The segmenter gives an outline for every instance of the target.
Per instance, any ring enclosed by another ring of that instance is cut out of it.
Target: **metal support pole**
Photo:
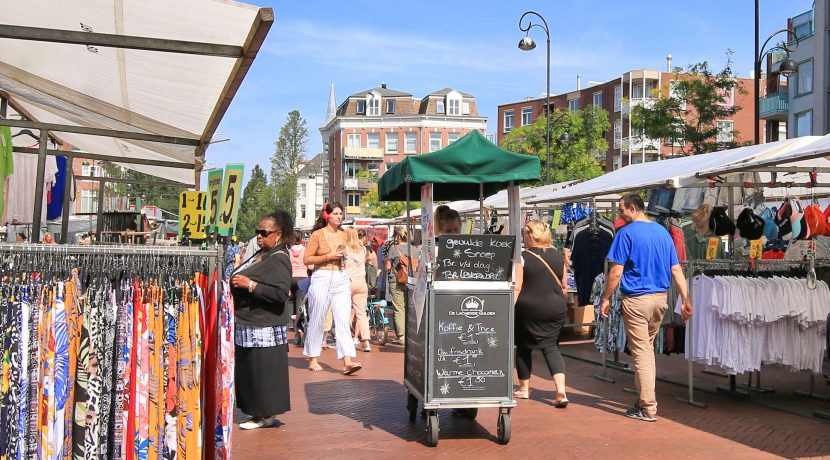
[[[40,242],[40,236],[44,190],[46,153],[48,140],[48,131],[44,129],[40,129],[39,148],[36,176],[36,184],[32,225],[32,230],[30,234],[30,241],[34,243]]]
[[[680,397],[676,397],[677,401],[686,403],[694,407],[701,408],[706,408],[708,404],[694,401],[693,362],[693,358],[691,353],[693,349],[694,337],[694,324],[692,319],[687,324],[686,338],[688,336],[688,346],[687,353],[689,353],[688,362],[688,398],[686,399]],[[694,272],[694,261],[689,261],[686,274],[688,287],[688,297],[691,303],[693,301],[692,294],[692,287]]]
[[[761,63],[759,37],[760,33],[759,26],[759,0],[755,0],[754,4],[755,6],[754,26],[755,34],[754,38],[755,40],[754,54],[753,58],[754,62],[754,120],[754,144],[756,145],[760,144],[760,85]]]
[[[73,198],[71,195],[73,187],[72,187],[74,179],[74,157],[70,156],[67,156],[67,162],[64,180],[64,191],[62,207],[61,223],[61,230],[60,241],[63,245],[68,243],[68,233],[70,209],[70,202]]]
[[[98,198],[96,224],[96,241],[99,242],[101,241],[102,224],[102,217],[104,204],[105,180],[102,178],[98,180],[99,187],[98,190]]]

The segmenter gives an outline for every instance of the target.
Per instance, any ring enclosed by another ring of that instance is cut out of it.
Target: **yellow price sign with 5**
[[[186,237],[192,239],[203,239],[207,237],[206,231],[207,209],[207,192],[199,191],[184,191],[180,193],[179,214],[179,239]]]
[[[218,225],[218,233],[225,236],[235,233],[241,193],[244,168],[244,164],[228,164],[225,169],[224,181],[222,191],[219,202]]]

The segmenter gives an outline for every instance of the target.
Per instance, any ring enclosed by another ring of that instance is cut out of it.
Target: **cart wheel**
[[[509,413],[501,413],[499,416],[497,428],[498,430],[498,440],[500,444],[505,445],[509,443],[511,435],[511,418]]]
[[[416,420],[417,416],[418,403],[416,397],[409,393],[407,403],[407,408],[410,422],[414,422]]]
[[[439,438],[439,422],[437,413],[434,411],[430,411],[427,418],[427,444],[429,447],[433,447],[437,446]]]

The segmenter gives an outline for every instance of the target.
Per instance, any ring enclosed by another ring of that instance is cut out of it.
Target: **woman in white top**
[[[368,296],[368,286],[366,280],[366,249],[362,243],[357,230],[353,228],[346,228],[347,239],[344,254],[344,267],[351,281],[352,314],[352,320],[356,320],[354,332],[354,337],[362,346],[362,350],[366,352],[371,351],[370,340],[370,331],[368,319],[366,312]]]

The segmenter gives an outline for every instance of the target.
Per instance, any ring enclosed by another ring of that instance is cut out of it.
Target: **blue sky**
[[[702,0],[681,2],[676,0],[482,1],[389,0],[381,1],[248,1],[254,5],[273,8],[276,18],[263,47],[219,127],[217,137],[230,137],[230,141],[212,145],[207,152],[208,167],[224,166],[228,162],[246,162],[246,175],[258,163],[268,172],[275,142],[290,110],[298,109],[309,125],[308,158],[322,150],[319,128],[325,120],[330,82],[334,82],[338,105],[349,95],[387,83],[389,88],[408,92],[419,98],[447,86],[475,95],[480,113],[488,118],[488,132],[495,132],[497,107],[505,103],[542,95],[545,90],[545,34],[537,27],[530,33],[539,46],[529,53],[516,48],[522,34],[517,22],[524,11],[533,10],[545,16],[551,32],[551,92],[556,94],[576,89],[576,75],[581,74],[583,87],[590,81],[606,81],[632,69],[665,69],[667,53],[672,55],[674,67],[708,60],[719,71],[726,62],[725,50],[732,49],[735,72],[742,77],[749,77],[753,65],[754,31],[754,0]],[[761,1],[761,41],[786,25],[786,19],[811,9],[812,0]]]

